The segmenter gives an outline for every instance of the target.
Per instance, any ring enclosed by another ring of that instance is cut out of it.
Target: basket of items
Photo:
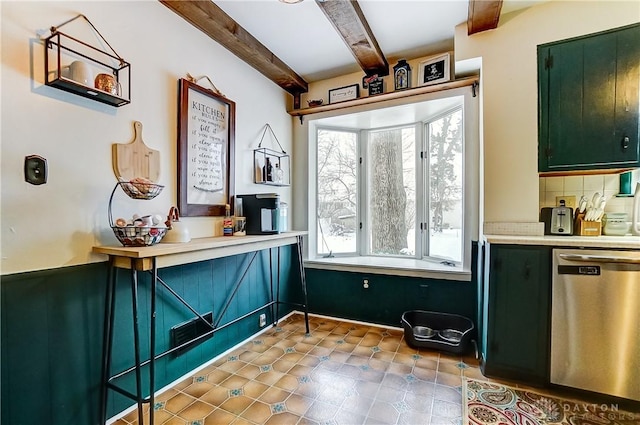
[[[128,181],[120,180],[118,183],[129,197],[133,199],[150,200],[154,198],[159,194],[160,194],[164,186],[156,184],[145,178],[138,177]]]
[[[135,199],[147,200],[152,199],[158,195],[162,190],[164,186],[156,184],[144,178],[135,178],[128,181],[121,180],[115,186],[110,197],[108,211],[108,215],[109,223],[116,237],[123,246],[130,247],[150,246],[159,243],[166,234],[168,229],[162,216],[158,215],[147,215],[141,216],[135,213],[132,218],[128,220],[124,218],[113,219],[112,210],[112,205],[114,194],[119,186],[130,198]]]

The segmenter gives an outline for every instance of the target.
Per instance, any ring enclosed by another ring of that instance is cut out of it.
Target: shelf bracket
[[[304,117],[303,115],[299,115],[300,124],[301,124],[302,126]]]

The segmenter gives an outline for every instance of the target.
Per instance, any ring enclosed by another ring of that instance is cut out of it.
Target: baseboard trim
[[[313,313],[309,313],[309,317],[310,316],[332,320],[337,320],[350,323],[377,327],[394,330],[404,330],[399,326],[397,327],[386,325],[375,323],[367,322],[356,320],[338,317],[318,314]]]

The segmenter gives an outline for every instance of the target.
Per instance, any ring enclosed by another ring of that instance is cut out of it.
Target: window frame
[[[414,133],[414,166],[416,173],[415,181],[416,191],[416,212],[414,234],[416,250],[413,255],[385,255],[372,253],[369,248],[372,243],[369,236],[370,218],[368,214],[364,214],[359,217],[359,222],[363,224],[359,230],[361,233],[360,241],[362,241],[359,255],[366,256],[383,258],[420,259],[418,251],[422,252],[418,242],[420,239],[419,226],[421,215],[421,211],[417,206],[423,197],[423,193],[420,182],[423,180],[418,177],[418,173],[421,166],[420,161],[420,152],[422,144],[421,138],[422,134],[421,128],[424,125],[420,122],[410,122],[408,123],[395,125],[361,130],[361,136],[359,140],[360,146],[359,145],[362,171],[360,176],[364,176],[359,183],[359,205],[368,205],[370,192],[370,187],[367,183],[369,180],[371,170],[369,168],[369,137],[371,133],[399,129],[403,129],[413,127]]]
[[[458,265],[462,265],[464,261],[465,247],[465,235],[467,224],[464,218],[466,195],[466,189],[465,184],[467,171],[466,168],[466,129],[464,103],[460,105],[450,108],[423,121],[423,127],[424,133],[422,141],[423,145],[422,150],[425,154],[422,159],[424,165],[422,168],[423,176],[422,180],[424,187],[423,192],[427,194],[423,198],[424,203],[422,210],[424,214],[424,221],[421,223],[426,224],[428,234],[425,237],[421,238],[422,244],[423,259],[429,261],[450,261],[444,257],[433,256],[429,255],[432,239],[430,234],[429,211],[430,192],[427,193],[429,186],[429,180],[431,173],[431,167],[429,155],[430,149],[429,131],[428,126],[432,123],[461,110],[463,127],[462,136],[462,175],[461,177],[463,189],[461,203],[462,212],[463,212],[461,231],[463,244],[462,243],[461,261],[452,261]]]
[[[317,159],[315,133],[318,126],[352,130],[349,121],[343,118],[353,115],[381,113],[388,108],[411,106],[419,110],[418,104],[444,100],[461,96],[464,124],[464,168],[463,185],[465,193],[463,199],[463,222],[464,224],[462,265],[455,267],[443,266],[427,259],[375,257],[369,256],[346,257],[322,258],[314,254],[317,244],[317,236],[313,230],[316,225],[314,217],[316,210],[316,193],[300,194],[307,199],[307,220],[310,230],[308,238],[310,242],[305,248],[305,266],[311,268],[381,274],[436,278],[446,280],[470,281],[471,277],[472,242],[479,240],[483,215],[481,205],[482,165],[480,161],[482,156],[480,117],[480,99],[470,85],[406,98],[394,99],[373,104],[358,105],[340,109],[309,114],[302,124],[302,134],[306,134],[309,148],[307,152],[308,162],[304,173],[309,182],[309,188],[317,189],[316,169]],[[328,122],[336,119],[341,125],[329,125]],[[419,119],[420,126],[424,127],[423,123],[424,119]],[[454,108],[448,108],[441,111],[443,113]],[[398,127],[397,123],[387,127]],[[429,119],[435,119],[436,115],[432,115]],[[416,190],[422,190],[417,185]],[[424,216],[419,221],[424,222]],[[424,180],[420,179],[418,185]]]
[[[313,196],[315,208],[310,210],[309,223],[313,225],[315,230],[318,228],[317,218],[318,188],[318,174],[317,163],[319,143],[317,141],[317,135],[319,131],[324,130],[339,132],[355,133],[356,137],[356,162],[360,156],[360,143],[361,131],[342,127],[336,127],[320,126],[316,127],[314,140],[315,160],[312,164],[315,171],[312,175],[310,171],[309,177],[310,181],[313,174],[313,180],[315,189],[312,195],[310,192],[310,197]],[[329,254],[319,254],[317,250],[318,236],[316,233],[315,238],[310,240],[315,241],[309,245],[314,248],[316,255],[322,258],[347,257],[360,256],[360,249],[358,242],[360,238],[356,237],[356,249],[352,252],[348,252],[334,253],[330,250]],[[361,174],[360,168],[357,163],[356,170],[356,187],[359,193]],[[360,211],[360,200],[358,195],[356,202],[356,219],[359,223]],[[312,221],[311,211],[315,211],[316,213]],[[356,229],[357,234],[361,229]]]

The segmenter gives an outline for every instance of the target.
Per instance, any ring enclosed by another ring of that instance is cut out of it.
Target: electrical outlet
[[[266,324],[266,314],[260,314],[259,319],[259,325],[260,327],[264,327]]]
[[[576,196],[572,195],[570,196],[556,196],[556,206],[560,206],[561,205],[561,201],[564,200],[565,202],[565,206],[574,209],[576,208]]]

